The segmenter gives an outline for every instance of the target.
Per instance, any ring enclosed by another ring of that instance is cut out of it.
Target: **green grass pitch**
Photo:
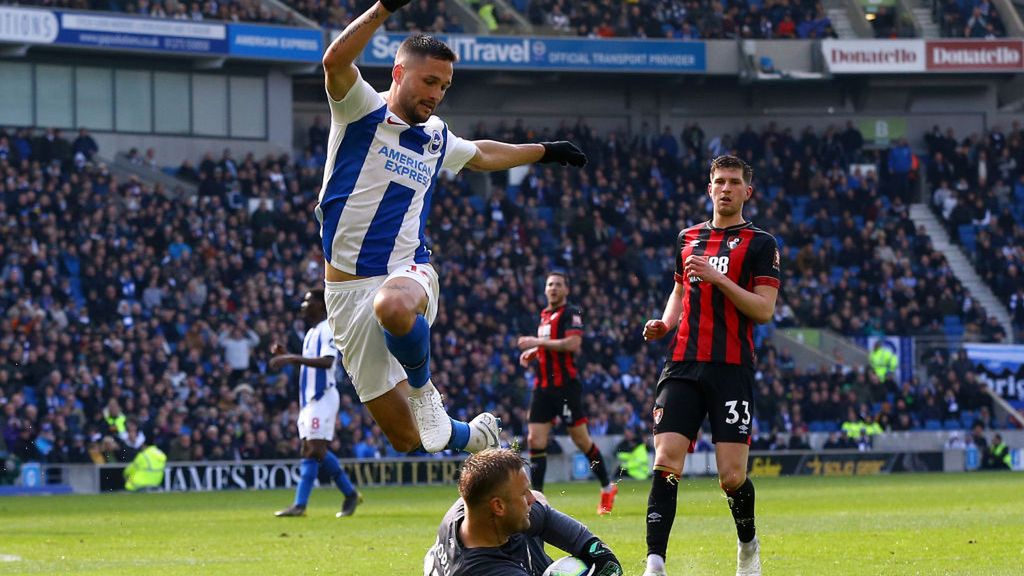
[[[455,496],[455,487],[365,488],[366,501],[353,518],[335,519],[340,494],[322,487],[314,491],[306,518],[274,518],[272,512],[291,503],[292,491],[149,494],[0,498],[0,574],[293,575],[332,574],[361,576],[422,574],[422,556],[433,542],[437,523]],[[1024,476],[1013,473],[975,473],[843,477],[756,478],[758,524],[765,575],[999,575],[1024,574]],[[715,478],[686,478],[680,485],[680,506],[670,544],[668,563],[670,575],[730,575],[735,571],[735,530]],[[640,576],[645,555],[644,524],[648,482],[623,481],[613,515],[601,518],[594,513],[598,499],[596,483],[552,484],[546,492],[553,505],[587,523],[622,559],[628,576]]]

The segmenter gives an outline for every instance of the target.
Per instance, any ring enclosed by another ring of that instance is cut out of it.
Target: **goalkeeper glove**
[[[622,576],[624,573],[620,563],[610,549],[599,539],[595,537],[587,542],[582,551],[577,556],[589,566],[593,566],[592,576]]]
[[[539,161],[541,163],[558,163],[563,166],[570,165],[577,167],[581,167],[587,164],[587,156],[574,144],[567,141],[558,141],[554,142],[542,142],[541,144],[544,148],[544,154]]]
[[[400,9],[406,5],[411,1],[409,0],[380,0],[380,2],[385,9],[392,13],[393,13]]]

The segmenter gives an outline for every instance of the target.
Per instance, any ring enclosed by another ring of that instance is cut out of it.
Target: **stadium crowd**
[[[269,345],[280,341],[297,352],[304,332],[297,309],[305,291],[323,281],[323,264],[313,209],[320,184],[322,152],[309,149],[300,158],[211,155],[182,163],[179,173],[200,183],[195,203],[135,179],[123,181],[92,160],[98,148],[86,132],[69,141],[58,131],[0,130],[0,233],[0,359],[1,451],[25,461],[125,462],[148,441],[160,445],[174,461],[293,457],[298,451],[294,373],[268,370]],[[428,231],[442,280],[442,305],[432,332],[435,381],[455,414],[464,418],[486,409],[504,418],[506,440],[525,438],[527,398],[533,375],[517,368],[516,336],[535,331],[546,271],[556,266],[571,270],[572,300],[583,307],[586,326],[580,365],[594,435],[646,428],[666,343],[644,344],[639,335],[645,319],[660,315],[673,267],[672,247],[679,228],[705,220],[710,212],[703,186],[708,158],[731,150],[755,164],[757,192],[745,215],[777,236],[785,252],[783,289],[774,322],[756,335],[760,344],[777,326],[829,326],[850,336],[934,332],[945,312],[971,322],[984,317],[905,213],[913,173],[905,141],[883,151],[866,150],[857,128],[793,131],[775,126],[707,139],[700,126],[599,135],[585,123],[534,130],[520,124],[477,127],[474,139],[492,136],[509,142],[570,138],[586,150],[592,162],[580,172],[534,166],[519,186],[510,184],[505,173],[493,175],[493,191],[486,200],[474,195],[464,177],[443,178],[436,190]],[[894,383],[893,376],[841,362],[807,373],[795,369],[787,351],[765,346],[759,358],[758,422],[764,435],[834,430],[851,418],[897,429],[928,427],[932,421],[988,422],[972,374],[957,370],[956,359],[938,358],[927,382]],[[344,385],[336,451],[343,456],[375,457],[391,450],[348,386]],[[857,166],[877,164],[878,174]]]
[[[445,1],[415,0],[391,16],[385,24],[386,30],[394,32],[457,33],[465,32],[458,19],[452,15]],[[328,29],[343,29],[356,17],[367,9],[375,0],[289,0],[286,4],[307,18]]]
[[[553,32],[595,38],[629,37],[691,40],[704,39],[816,39],[837,37],[822,0],[743,0],[732,2],[713,0],[641,0],[619,3],[609,1],[587,2],[580,0],[518,0],[511,3],[534,25]],[[298,14],[326,29],[342,29],[371,4],[371,0],[289,0],[283,3],[292,10],[274,8],[259,0],[199,1],[172,0],[24,0],[18,4],[49,8],[106,11],[157,18],[195,21],[214,20],[304,26]],[[935,3],[934,14],[943,37],[988,38],[1006,37],[1005,27],[995,5],[987,0],[945,0]],[[387,30],[398,32],[461,33],[465,31],[458,17],[451,13],[444,1],[415,0],[388,21]],[[870,23],[878,38],[914,37],[915,33],[910,19],[894,6],[870,7]],[[492,1],[472,0],[468,4],[492,33],[502,31],[498,26],[511,20]]]
[[[194,21],[216,20],[297,26],[302,24],[294,19],[294,13],[288,10],[274,9],[259,0],[197,1],[175,0],[19,0],[16,4],[54,9],[106,11],[147,17]]]
[[[720,2],[716,0],[685,1],[679,0],[642,0],[622,3],[606,0],[599,2],[587,2],[580,0],[531,0],[526,9],[528,18],[535,26],[545,26],[563,33],[587,37],[617,37],[662,38],[689,40],[702,39],[772,39],[795,38],[808,39],[837,37],[822,2],[818,0],[787,0]]]
[[[17,4],[57,9],[109,11],[129,15],[192,21],[214,20],[295,26],[308,26],[296,14],[301,15],[327,29],[341,29],[376,0],[293,0],[283,3],[292,10],[273,7],[259,0],[198,1],[172,0],[21,0]],[[391,31],[409,31],[439,33],[458,33],[464,31],[457,19],[450,14],[444,1],[415,0],[388,20],[387,29]]]
[[[939,20],[940,30],[944,37],[983,38],[994,38],[1006,36],[1006,31],[998,10],[993,3],[987,0],[945,0],[936,3],[936,9]]]
[[[948,225],[950,235],[969,253],[978,272],[996,295],[1008,305],[1012,315],[1013,328],[1018,339],[1024,337],[1024,225],[1024,139],[1020,124],[1015,122],[1007,133],[1000,126],[994,126],[985,134],[958,138],[951,127],[943,131],[937,125],[926,137],[929,156],[926,173],[932,192],[932,207]]]

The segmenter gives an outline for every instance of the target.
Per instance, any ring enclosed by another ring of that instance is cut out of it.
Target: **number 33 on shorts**
[[[751,416],[749,410],[749,405],[748,401],[728,401],[724,403],[728,410],[728,414],[726,420],[725,419],[726,424],[736,424],[739,420],[742,425],[750,424]],[[743,413],[742,421],[740,421],[740,415],[737,409],[737,404],[741,404]]]

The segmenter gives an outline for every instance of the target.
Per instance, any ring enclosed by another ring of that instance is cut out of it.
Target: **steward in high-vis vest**
[[[1008,447],[1004,442],[1000,434],[995,434],[992,444],[983,460],[983,468],[990,469],[1011,469],[1012,465],[1012,456]]]
[[[649,459],[649,452],[646,444],[635,432],[632,428],[626,428],[623,439],[616,448],[616,454],[619,464],[618,476],[625,474],[635,479],[642,480],[649,478],[651,466]]]
[[[135,491],[145,488],[157,487],[162,484],[166,465],[167,457],[157,446],[150,445],[137,454],[132,463],[124,470],[125,488],[130,491]]]
[[[878,377],[881,382],[885,381],[887,377],[891,376],[895,379],[898,366],[898,358],[895,353],[891,350],[881,341],[877,341],[872,352],[869,354],[869,361],[872,369]]]

